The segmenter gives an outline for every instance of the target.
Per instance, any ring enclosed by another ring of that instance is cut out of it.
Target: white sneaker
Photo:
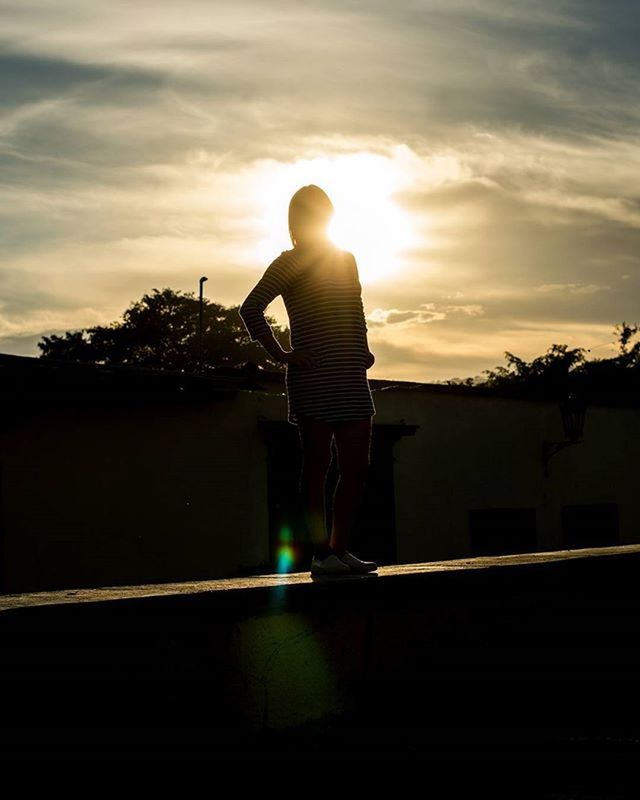
[[[318,558],[314,555],[311,562],[311,573],[316,575],[347,574],[351,571],[350,567],[340,558],[336,554],[331,554],[323,558]]]
[[[372,561],[364,561],[358,558],[348,551],[339,559],[349,567],[350,571],[357,573],[364,573],[377,570],[378,566],[376,562]]]

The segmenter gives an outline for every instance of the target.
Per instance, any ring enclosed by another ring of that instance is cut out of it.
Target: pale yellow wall
[[[587,411],[583,443],[560,451],[550,462],[550,478],[544,478],[541,450],[543,439],[564,440],[561,417],[556,404],[476,397],[402,389],[375,392],[376,422],[396,423],[400,421],[421,426],[415,434],[401,439],[395,447],[395,478],[398,557],[399,563],[460,557],[469,555],[467,509],[495,507],[536,507],[538,549],[562,548],[561,507],[568,504],[618,503],[621,543],[640,542],[640,517],[634,473],[640,453],[640,411],[591,406]]]
[[[286,420],[286,395],[255,391],[240,391],[226,399],[185,406],[153,403],[143,408],[98,409],[69,412],[45,408],[0,437],[4,531],[4,590],[12,592],[65,586],[121,584],[235,576],[240,568],[267,564],[269,553],[266,443],[257,426],[257,417]],[[402,563],[469,556],[467,509],[502,506],[536,507],[539,550],[561,548],[560,510],[562,505],[578,503],[618,503],[622,544],[640,541],[640,522],[634,473],[638,463],[640,413],[631,409],[588,408],[583,444],[560,452],[551,462],[549,479],[543,478],[541,440],[563,438],[557,405],[401,389],[374,392],[377,413],[373,423],[405,423],[420,426],[414,435],[401,438],[395,446],[395,483],[398,562]]]
[[[255,424],[256,414],[278,402],[276,397],[243,391],[230,399],[187,406],[150,404],[144,408],[68,412],[44,409],[0,437],[4,529],[5,591],[22,591],[36,582],[48,586],[79,585],[98,585],[236,575],[238,567],[264,562],[268,557],[266,474],[266,448]]]

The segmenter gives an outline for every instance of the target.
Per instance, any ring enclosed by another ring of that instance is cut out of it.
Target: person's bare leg
[[[363,497],[370,460],[370,451],[372,419],[368,419],[349,422],[343,422],[336,426],[335,434],[338,457],[339,477],[333,497],[333,513],[330,546],[339,555],[343,555],[346,550],[356,511]]]
[[[301,417],[298,426],[302,452],[302,465],[299,488],[301,493],[304,516],[315,554],[321,555],[327,552],[329,544],[326,526],[325,509],[325,488],[326,478],[331,461],[331,441],[334,433],[331,424],[319,420]]]

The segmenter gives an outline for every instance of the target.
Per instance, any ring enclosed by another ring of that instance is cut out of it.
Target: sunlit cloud
[[[287,204],[298,187],[315,182],[327,191],[336,208],[331,237],[356,255],[375,363],[370,376],[434,380],[476,373],[501,361],[506,349],[532,358],[557,341],[608,349],[614,324],[635,318],[640,279],[640,110],[635,99],[640,66],[635,30],[639,13],[636,2],[619,2],[613,15],[606,4],[529,2],[520,6],[498,0],[350,5],[331,0],[294,7],[284,0],[205,4],[197,1],[88,4],[73,0],[5,0],[1,31],[0,158],[0,241],[0,351],[37,353],[36,336],[108,322],[151,288],[195,289],[200,275],[208,275],[207,292],[215,302],[238,305],[272,259],[291,246],[287,228]],[[288,320],[280,298],[270,310],[282,325]]]
[[[535,291],[543,293],[566,291],[576,294],[592,294],[610,290],[610,287],[593,284],[582,285],[577,283],[573,283],[571,284],[545,284],[535,287]]]
[[[257,195],[261,203],[259,219],[263,234],[256,248],[256,258],[263,262],[282,250],[292,248],[287,226],[287,211],[290,198],[299,187],[313,182],[325,190],[334,204],[334,213],[329,230],[331,238],[341,247],[350,250],[356,256],[361,282],[369,283],[395,275],[404,265],[401,257],[404,249],[424,245],[424,230],[421,235],[411,224],[415,221],[395,203],[393,197],[395,192],[411,185],[414,179],[407,156],[411,155],[405,146],[389,147],[388,155],[363,151],[297,160],[292,163],[269,163],[264,165],[261,175],[256,179]]]

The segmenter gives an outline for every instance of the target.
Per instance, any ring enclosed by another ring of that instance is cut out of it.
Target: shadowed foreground
[[[396,780],[418,775],[425,781],[500,780],[515,771],[527,776],[525,788],[557,771],[566,777],[541,797],[617,797],[617,783],[633,779],[640,752],[639,674],[640,660],[640,602],[637,591],[640,545],[498,557],[381,568],[379,575],[314,583],[306,573],[193,583],[3,596],[0,617],[3,647],[2,675],[6,701],[2,729],[5,760],[26,768],[37,763],[49,774],[87,767],[102,774],[125,765],[155,776],[172,766],[187,780],[231,769],[236,781],[278,779],[301,767],[306,771],[317,754],[375,769],[372,775]],[[603,779],[609,794],[597,793]]]

